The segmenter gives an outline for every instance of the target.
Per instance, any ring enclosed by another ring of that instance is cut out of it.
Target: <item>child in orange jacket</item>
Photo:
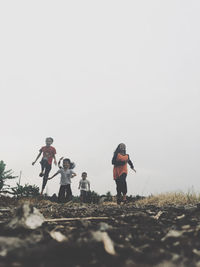
[[[113,172],[113,176],[116,183],[117,197],[117,202],[119,205],[122,200],[125,204],[126,202],[127,186],[126,179],[128,171],[127,164],[127,162],[130,166],[132,170],[137,171],[134,168],[132,161],[130,159],[128,154],[126,154],[126,148],[125,144],[121,143],[122,144],[119,144],[114,153],[112,160],[112,164],[114,165]],[[123,194],[123,199],[122,197]]]

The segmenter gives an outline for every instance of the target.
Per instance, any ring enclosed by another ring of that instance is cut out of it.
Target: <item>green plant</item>
[[[12,173],[13,175],[13,171],[11,170],[7,170],[6,172],[5,168],[6,170],[6,165],[1,159],[0,164],[0,192],[1,192],[8,189],[9,187],[10,189],[10,186],[6,184],[6,180],[13,179],[17,178],[17,176],[13,176]]]
[[[106,199],[104,200],[108,201],[112,201],[113,198],[110,191],[109,190],[106,194]]]
[[[17,183],[17,186],[12,188],[11,189],[13,193],[11,193],[15,196],[20,197],[34,197],[39,195],[39,187],[35,185],[32,185],[26,184],[23,186]]]

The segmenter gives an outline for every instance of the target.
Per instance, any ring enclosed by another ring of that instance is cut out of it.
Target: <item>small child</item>
[[[70,159],[66,158],[63,161],[63,167],[58,170],[49,180],[55,177],[56,175],[61,174],[60,185],[60,187],[58,197],[58,201],[63,203],[64,202],[69,201],[72,199],[71,182],[71,178],[75,177],[76,175],[76,173],[72,171],[71,167],[72,165]]]
[[[46,142],[46,146],[43,146],[39,151],[39,153],[36,159],[32,164],[33,165],[34,165],[41,155],[43,152],[42,160],[40,161],[41,167],[41,172],[38,176],[43,177],[43,182],[41,192],[41,196],[47,183],[49,174],[52,167],[52,162],[54,158],[54,164],[57,165],[55,154],[56,154],[56,149],[52,146],[51,146],[53,142],[53,138],[51,137],[47,137],[45,141]]]
[[[80,180],[78,189],[80,189],[80,198],[81,202],[82,202],[86,203],[87,201],[88,192],[90,191],[90,182],[85,178],[87,178],[87,174],[88,173],[84,172],[82,174],[82,179]]]

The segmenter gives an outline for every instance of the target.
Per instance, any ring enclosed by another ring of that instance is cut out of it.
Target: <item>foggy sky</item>
[[[77,164],[75,170],[78,176],[72,180],[72,192],[78,195],[78,184],[82,172],[87,171],[92,190],[102,194],[110,191],[115,194],[115,184],[112,177],[111,159],[114,151],[119,143],[124,142],[127,146],[127,151],[138,173],[136,175],[129,169],[128,179],[128,194],[147,194],[179,190],[200,190],[199,172],[200,144],[199,140],[200,132],[200,88],[200,37],[199,33],[200,17],[200,1],[171,0],[115,1],[108,0],[92,1],[21,1],[0,1],[0,81],[1,103],[0,108],[1,120],[0,157],[17,176],[22,171],[22,183],[36,184],[41,187],[42,180],[38,176],[40,169],[39,162],[34,167],[30,164],[36,157],[47,136],[52,136],[55,140],[53,145],[57,151],[57,158],[63,156],[68,157]],[[53,180],[48,182],[48,194],[58,193],[60,179],[57,175]],[[54,165],[51,175],[58,170]]]

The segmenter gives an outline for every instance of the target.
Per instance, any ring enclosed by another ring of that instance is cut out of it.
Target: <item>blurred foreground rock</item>
[[[8,223],[7,227],[13,229],[23,228],[26,229],[36,229],[42,225],[44,221],[45,220],[43,215],[41,214],[39,210],[34,207],[33,207],[27,203],[26,203],[17,208],[17,209],[14,215],[14,218]]]
[[[147,267],[154,266],[158,267],[169,266],[193,267],[200,266],[200,210],[198,206],[171,206],[160,208],[153,206],[137,207],[130,203],[128,205],[118,206],[113,203],[109,204],[91,205],[83,205],[71,203],[65,204],[60,204],[43,201],[34,202],[35,208],[28,204],[24,204],[16,209],[14,213],[10,212],[11,208],[16,207],[11,205],[2,212],[1,218],[4,223],[0,227],[0,267],[10,267],[12,266],[23,267],[29,266],[34,267],[52,267],[57,266],[62,267],[66,266],[75,267],[108,267],[112,266],[119,267]]]

